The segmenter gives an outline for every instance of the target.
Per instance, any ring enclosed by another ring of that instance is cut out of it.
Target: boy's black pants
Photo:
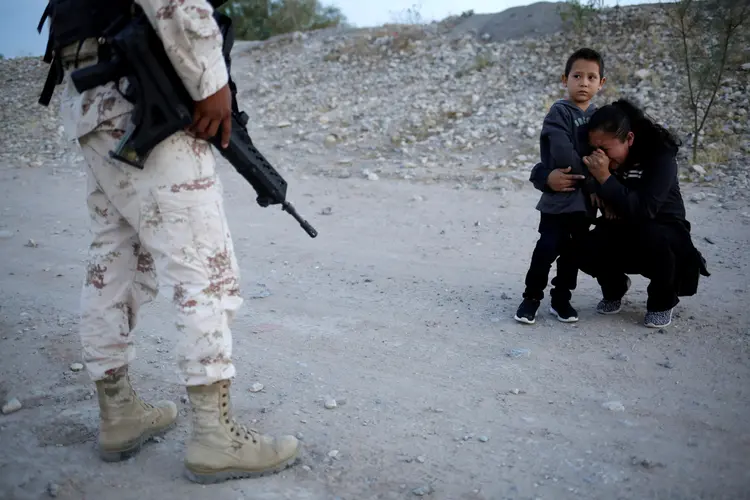
[[[647,290],[647,310],[652,311],[667,311],[679,303],[677,283],[681,268],[680,263],[687,261],[694,250],[689,234],[682,223],[644,220],[634,224],[615,221],[602,221],[579,242],[580,247],[576,254],[580,259],[578,263],[582,271],[598,280],[604,300],[620,300],[627,291],[627,274],[639,274],[650,280]]]
[[[538,230],[540,237],[533,252],[530,266],[525,279],[525,291],[522,297],[535,300],[541,300],[544,296],[544,290],[547,286],[551,267],[557,258],[557,273],[551,283],[553,287],[550,292],[551,301],[569,301],[572,295],[571,291],[576,288],[578,272],[578,259],[574,253],[579,246],[575,243],[587,234],[591,219],[583,212],[575,213],[553,214],[541,213],[540,221]]]

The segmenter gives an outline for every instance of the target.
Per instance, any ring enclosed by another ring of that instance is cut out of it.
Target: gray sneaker
[[[673,309],[668,309],[670,310],[656,312],[652,311],[648,311],[645,316],[644,323],[646,327],[653,328],[662,328],[670,325],[672,320],[672,315]]]
[[[602,299],[598,304],[596,308],[597,313],[601,314],[608,315],[616,314],[620,312],[622,307],[622,299],[614,300],[608,300]],[[627,276],[626,294],[630,287],[632,283],[630,278]]]
[[[602,299],[597,305],[596,309],[597,313],[605,315],[611,315],[616,314],[620,312],[622,307],[622,300],[606,300]]]

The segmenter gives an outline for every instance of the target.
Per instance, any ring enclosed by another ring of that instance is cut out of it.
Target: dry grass
[[[337,61],[344,62],[355,59],[384,58],[412,53],[418,46],[420,41],[426,39],[425,30],[418,26],[389,24],[354,35],[347,39],[344,44],[334,48],[323,57],[325,61]]]
[[[490,56],[486,54],[481,53],[476,55],[474,60],[471,64],[466,67],[456,71],[455,76],[457,79],[475,72],[480,72],[490,67],[495,65],[497,63]]]

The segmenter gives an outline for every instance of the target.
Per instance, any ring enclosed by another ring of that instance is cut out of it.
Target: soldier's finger
[[[231,130],[232,126],[231,115],[226,115],[222,121],[221,126],[222,134],[221,143],[223,148],[228,147],[230,141],[231,135]]]
[[[195,129],[196,134],[199,138],[206,139],[207,135],[208,129],[211,123],[211,119],[203,114],[199,120],[194,126],[194,131]]]
[[[214,119],[209,122],[206,133],[207,138],[213,138],[217,135],[220,123],[221,123],[220,120]]]

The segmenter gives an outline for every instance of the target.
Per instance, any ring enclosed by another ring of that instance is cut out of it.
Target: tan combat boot
[[[192,406],[192,438],[188,445],[185,459],[186,475],[192,481],[202,484],[208,484],[233,479],[256,477],[281,471],[294,463],[300,447],[297,439],[292,436],[270,437],[237,423],[232,416],[229,392],[231,383],[228,379],[209,385],[186,387]]]
[[[138,451],[148,439],[167,430],[176,422],[177,408],[173,402],[161,401],[154,406],[144,402],[135,393],[130,383],[127,367],[122,367],[104,379],[96,382],[100,412],[99,447],[100,456],[104,461],[113,462],[127,459]]]

